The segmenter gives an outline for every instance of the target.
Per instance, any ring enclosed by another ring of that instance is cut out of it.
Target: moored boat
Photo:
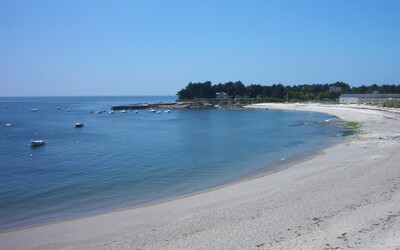
[[[78,128],[80,128],[84,126],[84,124],[80,122],[76,122],[78,123],[75,123],[75,127]]]
[[[43,139],[39,139],[41,140],[31,140],[29,145],[32,147],[35,147],[45,145],[45,140]]]

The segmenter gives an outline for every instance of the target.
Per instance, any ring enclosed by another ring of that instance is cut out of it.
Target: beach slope
[[[362,126],[360,135],[350,137],[318,154],[281,171],[246,180],[209,191],[158,204],[91,217],[34,227],[0,234],[0,249],[340,249],[344,248],[367,249],[400,249],[400,153],[400,114],[395,111],[361,106],[305,104],[257,104],[247,108],[272,109],[286,109],[310,112],[324,112],[349,121],[361,122]]]

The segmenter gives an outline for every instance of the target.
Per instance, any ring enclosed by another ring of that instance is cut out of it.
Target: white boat
[[[39,110],[35,108],[34,108],[30,110],[33,112],[35,112]]]
[[[32,140],[30,141],[30,145],[31,147],[35,147],[45,145],[45,140],[43,139],[39,139],[41,140]]]
[[[108,114],[112,114],[116,113],[112,110],[108,112],[110,113]]]
[[[140,112],[137,110],[134,111],[135,115],[136,114]]]
[[[161,114],[161,111],[158,111],[155,113],[160,114]]]
[[[325,122],[323,123],[330,123],[331,119],[327,119],[323,121]]]
[[[7,123],[5,124],[7,127],[11,126],[11,123]]]
[[[149,108],[149,112],[153,112],[153,113],[157,111],[151,108],[150,110]]]
[[[102,114],[104,112],[100,110],[98,110],[94,112],[97,114]]]
[[[121,110],[120,113],[127,113],[127,111],[125,110]]]
[[[171,110],[166,110],[165,113],[171,113]]]
[[[78,123],[75,123],[75,127],[78,128],[80,128],[84,126],[84,124],[80,122],[76,122]]]
[[[58,107],[57,106],[57,110],[60,110],[62,108]]]

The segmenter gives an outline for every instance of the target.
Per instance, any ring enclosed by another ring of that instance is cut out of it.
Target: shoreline
[[[162,204],[165,203],[198,195],[210,192],[238,184],[238,183],[250,181],[256,179],[282,171],[283,171],[295,165],[309,160],[323,153],[322,149],[313,151],[311,154],[305,154],[300,156],[296,156],[285,159],[285,162],[281,162],[277,161],[267,165],[267,166],[241,177],[237,177],[231,180],[226,181],[216,186],[211,187],[168,198],[163,198],[139,204],[126,207],[119,208],[104,212],[99,213],[95,213],[91,215],[87,215],[77,216],[72,218],[66,219],[61,219],[53,221],[33,224],[26,225],[14,228],[0,230],[0,235],[4,233],[8,233],[16,231],[27,230],[39,227],[48,226],[53,224],[57,224],[65,222],[83,219],[91,217],[100,216],[134,209],[138,209]],[[338,144],[339,142],[328,145],[327,148],[328,148]],[[273,169],[268,168],[269,165],[274,165]]]
[[[262,167],[245,175],[232,178],[214,186],[209,187],[174,196],[152,200],[146,202],[133,205],[100,212],[95,212],[83,215],[78,215],[68,218],[61,218],[45,222],[40,222],[14,227],[12,228],[0,229],[0,234],[23,230],[28,230],[33,228],[40,227],[71,221],[83,219],[90,217],[99,216],[129,210],[142,208],[161,204],[185,198],[210,192],[231,186],[243,182],[249,181],[269,175],[285,170],[295,165],[309,160],[323,153],[323,149],[329,148],[341,143],[345,140],[347,140],[355,135],[350,136],[343,136],[338,139],[338,141],[330,142],[323,146],[319,146],[305,152],[287,158],[274,160],[266,164]]]
[[[344,105],[255,104],[250,108],[284,109],[327,113],[345,120],[355,120],[363,123],[364,134],[322,149],[320,153],[290,164],[282,169],[248,178],[244,177],[235,182],[163,202],[139,207],[125,209],[99,215],[0,233],[0,244],[6,249],[29,249],[37,247],[56,249],[142,248],[146,249],[233,248],[257,249],[261,247],[270,248],[318,248],[343,244],[374,231],[348,230],[359,226],[360,216],[366,221],[370,220],[361,210],[365,210],[370,218],[385,211],[386,218],[390,218],[392,228],[385,231],[384,237],[387,246],[400,246],[400,241],[389,235],[398,231],[400,212],[393,202],[400,201],[400,171],[395,166],[399,159],[395,152],[400,148],[400,128],[394,126],[400,121],[399,112],[390,113],[380,110]],[[372,239],[351,246],[369,248],[380,241]],[[382,197],[372,197],[376,199],[391,195],[389,199],[373,203],[371,197],[378,192]],[[372,213],[367,208],[384,204],[386,209],[381,209]],[[354,211],[358,212],[357,220],[349,216],[342,222],[343,217]],[[383,170],[370,163],[375,161],[382,161]],[[343,233],[346,227],[346,233],[340,238],[346,238],[347,242],[339,238]],[[331,237],[324,234],[325,231],[333,233]],[[349,180],[354,181],[357,185],[352,186]],[[372,189],[373,194],[364,191]],[[349,164],[356,165],[354,170]],[[350,152],[349,147],[355,152]],[[349,179],[349,174],[354,177]]]
[[[19,225],[14,227],[4,228],[0,228],[0,234],[3,233],[16,231],[54,224],[74,220],[117,212],[127,210],[134,209],[156,205],[161,203],[170,202],[179,199],[191,196],[209,192],[216,190],[239,183],[243,181],[249,181],[253,179],[258,178],[284,170],[300,162],[305,161],[320,154],[324,148],[330,147],[339,143],[347,137],[339,136],[331,139],[334,141],[326,142],[325,141],[324,146],[316,145],[311,149],[309,149],[301,153],[296,153],[292,156],[285,156],[285,158],[273,160],[258,166],[258,169],[240,176],[236,176],[215,185],[211,185],[192,191],[185,192],[177,195],[172,195],[167,197],[159,198],[140,203],[133,204],[110,209],[106,208],[99,210],[87,212],[83,214],[76,213],[69,216],[52,217],[54,219],[39,221],[32,223]],[[335,121],[334,127],[338,127],[338,121]]]

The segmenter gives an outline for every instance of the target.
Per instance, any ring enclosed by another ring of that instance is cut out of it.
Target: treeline
[[[365,94],[377,91],[382,94],[389,93],[400,93],[400,85],[378,85],[374,84],[369,86],[351,87],[346,83],[342,82],[338,82],[331,84],[309,84],[288,86],[284,86],[281,84],[275,84],[268,86],[257,84],[253,84],[246,86],[240,81],[221,83],[214,85],[209,81],[206,82],[190,83],[184,88],[177,93],[179,100],[201,99],[212,99],[217,97],[217,93],[225,93],[230,99],[239,98],[257,98],[264,99],[268,98],[272,100],[279,101],[289,100],[292,101],[305,101],[309,100],[330,101],[336,101],[342,93],[350,93]]]

